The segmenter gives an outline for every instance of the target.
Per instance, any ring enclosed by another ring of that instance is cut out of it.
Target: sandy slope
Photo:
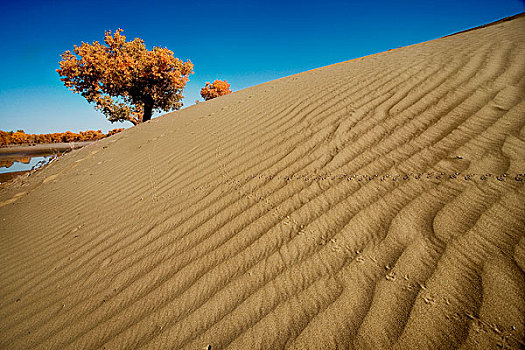
[[[466,349],[519,348],[524,344],[525,309],[525,16],[492,26],[311,71],[240,91],[154,120],[71,153],[30,177],[18,181],[0,191],[0,349],[81,349],[86,348],[131,349],[245,349]]]

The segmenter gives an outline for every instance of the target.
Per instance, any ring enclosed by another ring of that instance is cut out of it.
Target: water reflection
[[[7,159],[3,159],[0,156],[0,173],[2,173],[28,171],[34,170],[48,163],[59,155],[53,154],[52,155],[40,156],[33,157],[23,156],[17,158],[12,156]]]
[[[9,180],[17,176],[25,174],[37,169],[49,163],[58,157],[74,149],[80,148],[89,144],[93,143],[93,141],[87,142],[61,143],[36,145],[32,146],[12,147],[0,147],[0,184]]]
[[[23,156],[25,157],[22,157],[14,159],[10,159],[4,160],[0,159],[0,168],[9,168],[16,162],[18,162],[24,164],[29,164],[31,160],[31,157]]]

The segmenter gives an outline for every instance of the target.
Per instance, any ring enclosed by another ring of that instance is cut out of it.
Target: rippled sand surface
[[[67,154],[30,177],[21,178],[0,189],[0,349],[465,349],[520,348],[524,346],[525,300],[525,17],[521,17],[459,34],[326,67],[266,83],[172,113]]]

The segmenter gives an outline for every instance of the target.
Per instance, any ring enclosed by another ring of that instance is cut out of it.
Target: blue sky
[[[62,85],[56,72],[61,53],[82,42],[103,41],[104,31],[122,28],[128,39],[141,37],[149,48],[156,46],[167,47],[183,60],[190,59],[196,67],[184,92],[186,107],[193,104],[206,80],[227,79],[234,91],[307,70],[432,39],[493,21],[525,11],[524,0],[362,1],[272,1],[231,0],[223,1],[167,1],[161,0],[114,2],[93,0],[85,1],[39,0],[0,1],[0,49],[2,53],[0,68],[0,130],[22,129],[30,133],[108,129],[131,126],[130,123],[110,123],[78,94],[74,94]]]

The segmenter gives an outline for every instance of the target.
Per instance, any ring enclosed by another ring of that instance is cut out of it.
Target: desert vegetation
[[[139,38],[127,42],[122,29],[119,29],[112,35],[110,30],[105,32],[104,45],[96,41],[91,44],[83,42],[79,47],[75,45],[73,51],[65,51],[61,56],[60,67],[57,71],[66,87],[86,98],[88,102],[96,104],[95,108],[103,113],[112,122],[121,121],[129,121],[135,125],[151,119],[153,111],[158,110],[168,111],[179,109],[182,105],[182,92],[188,80],[189,75],[193,73],[193,65],[189,60],[185,62],[175,57],[172,51],[165,48],[155,47],[151,50],[147,50],[143,40]]]
[[[15,132],[11,131],[4,131],[0,130],[0,146],[17,145],[29,145],[51,143],[73,142],[92,141],[96,141],[123,131],[124,128],[110,130],[106,135],[100,130],[95,131],[93,130],[81,131],[78,133],[74,133],[69,131],[57,133],[43,134],[26,134],[22,129]]]
[[[205,87],[201,89],[201,95],[204,100],[207,101],[211,99],[231,93],[230,84],[226,81],[220,80],[216,80],[212,83],[206,81]]]

